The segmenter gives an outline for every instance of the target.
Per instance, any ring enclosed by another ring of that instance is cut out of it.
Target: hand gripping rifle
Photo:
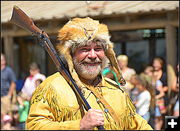
[[[50,40],[48,36],[45,32],[41,30],[36,26],[35,27],[34,23],[31,18],[28,17],[19,7],[15,6],[14,5],[13,12],[10,22],[11,22],[25,29],[26,30],[31,32],[38,37],[40,41],[40,45],[46,50],[55,64],[58,70],[58,71],[66,80],[71,86],[76,95],[78,96],[83,105],[87,112],[91,108],[90,106],[82,94],[80,90],[70,74],[68,70],[64,64],[62,59],[59,56],[54,48],[54,47]],[[103,126],[98,126],[97,128],[100,130],[105,130]]]

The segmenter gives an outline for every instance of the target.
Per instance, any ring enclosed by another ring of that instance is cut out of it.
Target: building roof
[[[1,23],[5,23],[9,21],[11,17],[13,8],[14,4],[15,5],[22,9],[26,14],[34,20],[39,20],[46,19],[46,20],[55,18],[60,19],[66,17],[76,17],[97,16],[103,15],[122,14],[130,13],[147,12],[157,11],[168,10],[174,10],[178,8],[179,8],[179,1],[90,1],[92,2],[84,1],[1,1]]]

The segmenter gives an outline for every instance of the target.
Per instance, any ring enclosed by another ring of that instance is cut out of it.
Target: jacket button
[[[108,111],[107,107],[106,109],[105,107],[104,112],[107,113]]]
[[[100,99],[98,98],[96,99],[97,103],[100,103]]]

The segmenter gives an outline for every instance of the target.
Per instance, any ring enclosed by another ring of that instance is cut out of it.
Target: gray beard
[[[107,65],[108,61],[107,57],[105,57],[104,59],[103,57],[102,63],[98,65],[92,66],[90,66],[80,62],[79,61],[78,63],[76,58],[73,58],[73,61],[75,69],[78,75],[83,78],[87,80],[93,80],[101,73],[102,69],[105,69],[103,68]]]

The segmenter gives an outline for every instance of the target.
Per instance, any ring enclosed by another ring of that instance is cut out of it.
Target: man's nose
[[[94,49],[91,49],[89,52],[88,57],[92,59],[94,59],[98,56],[97,55]]]

